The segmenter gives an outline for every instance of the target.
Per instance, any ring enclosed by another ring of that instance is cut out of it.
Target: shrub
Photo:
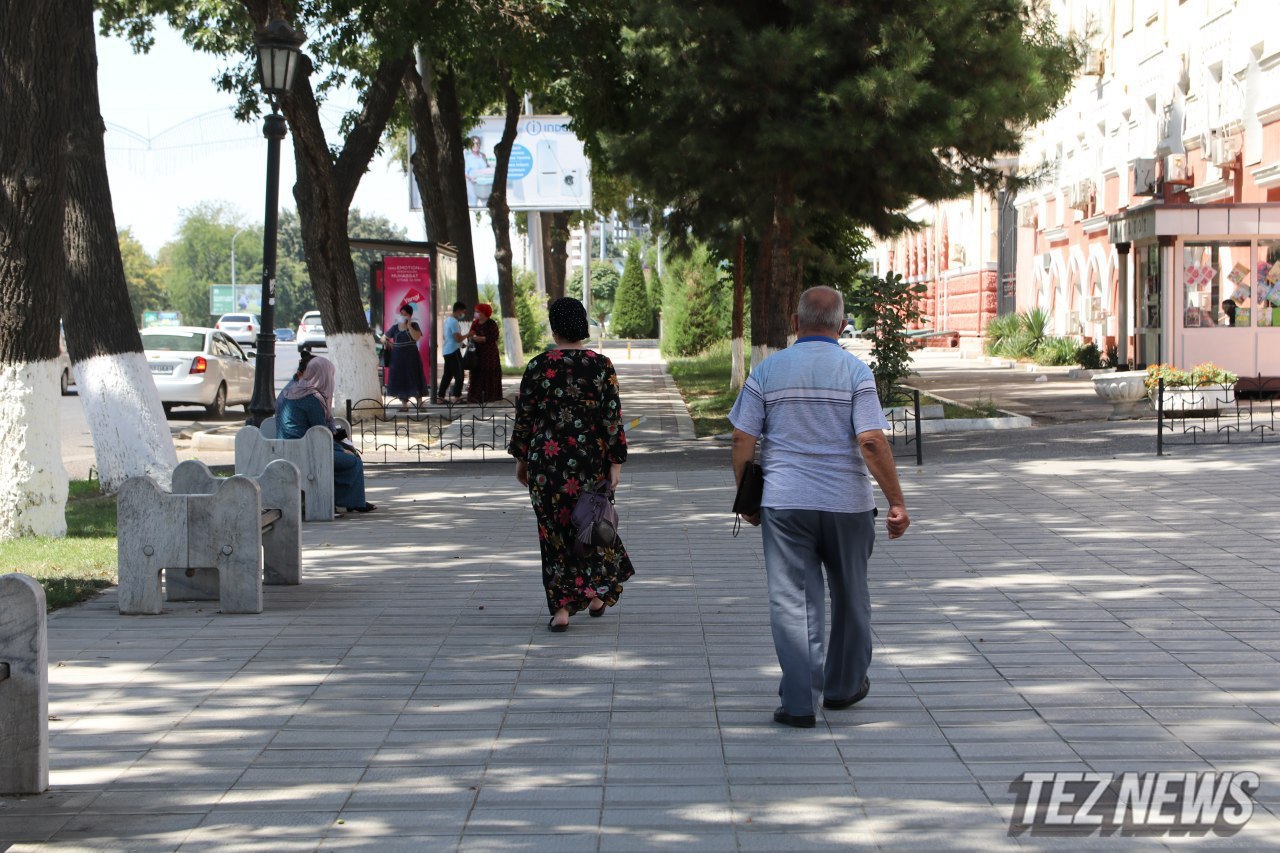
[[[520,270],[515,276],[515,291],[516,313],[519,325],[521,344],[526,356],[530,357],[545,348],[549,333],[547,309],[544,298],[537,293],[535,273],[528,270]]]
[[[1063,366],[1075,363],[1077,353],[1079,348],[1077,342],[1072,339],[1057,337],[1051,337],[1043,339],[1034,352],[1033,357],[1037,364],[1052,366]]]
[[[1118,348],[1114,343],[1106,347],[1106,362],[1107,366],[1118,367],[1119,363]]]
[[[1019,315],[1019,332],[1021,337],[1028,342],[1027,355],[1033,355],[1048,336],[1048,331],[1050,320],[1048,313],[1042,308],[1037,308]]]
[[[1195,366],[1188,371],[1169,364],[1160,364],[1150,365],[1147,369],[1144,384],[1148,391],[1155,392],[1158,388],[1159,380],[1163,379],[1166,388],[1189,388],[1213,385],[1233,385],[1238,379],[1238,375],[1207,362]]]
[[[719,273],[706,246],[698,246],[688,258],[675,259],[668,265],[664,282],[665,297],[663,336],[661,347],[663,354],[669,357],[697,355],[726,336],[720,296]]]
[[[650,334],[653,323],[653,313],[649,305],[646,286],[640,261],[638,247],[633,243],[628,249],[626,262],[615,300],[611,323],[611,335],[621,338],[642,338]]]
[[[911,351],[920,347],[923,342],[906,337],[907,326],[921,318],[918,300],[928,289],[923,285],[906,283],[899,274],[890,272],[885,277],[867,276],[856,284],[848,307],[870,323],[870,332],[863,337],[871,340],[871,368],[882,404],[887,403],[899,381],[913,373],[911,366]]]
[[[1020,320],[1018,314],[1008,314],[996,317],[987,322],[984,337],[983,349],[986,355],[993,356],[1002,355],[1003,345],[1011,338],[1016,335],[1020,327]]]
[[[1077,349],[1074,359],[1076,364],[1087,370],[1097,370],[1103,368],[1103,360],[1101,352],[1095,343],[1090,343]]]

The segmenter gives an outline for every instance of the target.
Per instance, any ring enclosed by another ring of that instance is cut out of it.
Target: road
[[[69,476],[74,479],[85,479],[95,462],[92,438],[79,397],[73,393],[60,399],[59,420],[63,460]],[[218,425],[245,421],[246,414],[239,405],[229,410],[223,419],[213,419],[200,407],[178,407],[169,413],[168,422],[175,437]],[[275,387],[278,392],[293,374],[298,362],[297,344],[278,342],[275,367]]]

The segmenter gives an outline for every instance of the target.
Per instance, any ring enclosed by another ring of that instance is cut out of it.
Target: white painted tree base
[[[751,365],[753,369],[765,359],[774,352],[774,349],[766,345],[751,346]]]
[[[372,335],[344,333],[339,334],[329,333],[326,338],[326,355],[336,366],[335,387],[333,402],[335,415],[346,417],[346,400],[355,401],[367,399],[381,401],[380,367],[377,362]]]
[[[523,352],[518,322],[517,318],[503,318],[503,342],[506,358],[509,365],[522,367],[525,363],[525,356]]]
[[[62,462],[59,420],[61,368],[56,360],[0,365],[0,476],[0,539],[34,536],[65,536],[65,509],[69,479]]]
[[[114,493],[129,476],[147,476],[167,490],[177,461],[171,430],[144,355],[140,351],[94,357],[76,364],[77,389],[93,439],[98,476],[105,492]]]

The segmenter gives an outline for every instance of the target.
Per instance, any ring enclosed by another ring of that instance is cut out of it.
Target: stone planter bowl
[[[1142,416],[1141,408],[1147,397],[1147,391],[1144,384],[1146,371],[1126,371],[1103,374],[1092,377],[1095,393],[1113,406],[1108,421],[1135,419]]]

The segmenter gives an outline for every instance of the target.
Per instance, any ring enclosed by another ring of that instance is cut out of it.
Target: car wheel
[[[221,418],[225,416],[226,412],[227,389],[225,384],[220,384],[218,388],[213,401],[206,409],[207,413],[214,418]]]
[[[61,374],[60,381],[60,391],[62,396],[69,396],[70,377],[70,373],[69,369],[64,369]]]

